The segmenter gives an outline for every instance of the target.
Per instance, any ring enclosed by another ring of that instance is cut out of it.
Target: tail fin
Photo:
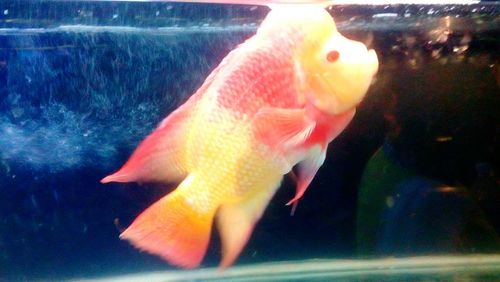
[[[213,218],[215,213],[216,206],[211,204],[209,199],[206,203],[196,203],[199,198],[192,194],[204,189],[196,188],[197,183],[191,174],[184,180],[176,190],[159,200],[143,212],[120,236],[121,239],[125,239],[138,248],[149,253],[160,256],[171,264],[187,268],[193,268],[198,266],[201,262],[206,251],[209,240]]]

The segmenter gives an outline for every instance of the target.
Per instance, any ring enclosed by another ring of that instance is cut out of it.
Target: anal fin
[[[222,205],[218,210],[216,216],[218,229],[220,234],[222,246],[222,259],[219,268],[224,269],[233,264],[247,242],[253,230],[256,223],[260,218],[279,185],[279,182],[275,187],[258,192],[242,202],[231,204]]]

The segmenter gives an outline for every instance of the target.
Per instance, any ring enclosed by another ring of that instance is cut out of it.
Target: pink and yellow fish
[[[323,7],[314,5],[275,5],[263,22],[256,34],[228,54],[193,95],[184,104],[163,120],[156,130],[143,141],[120,170],[102,179],[102,183],[115,182],[147,182],[180,183],[176,189],[146,209],[120,236],[142,250],[160,256],[171,264],[187,268],[197,267],[205,255],[214,219],[221,238],[222,248],[221,268],[226,268],[234,262],[247,242],[254,227],[281,183],[283,176],[297,166],[297,182],[296,195],[288,204],[296,205],[324,161],[328,143],[341,133],[353,117],[357,105],[363,98],[378,68],[377,56],[373,50],[369,50],[361,43],[347,39],[338,32],[333,19]]]

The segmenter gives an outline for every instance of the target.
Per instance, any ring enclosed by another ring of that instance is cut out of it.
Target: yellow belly
[[[234,114],[224,109],[206,105],[212,101],[207,100],[201,102],[188,127],[188,131],[185,150],[186,169],[189,173],[197,176],[205,185],[207,194],[217,198],[222,203],[237,202],[263,190],[273,188],[279,183],[284,173],[286,164],[281,156],[273,152],[267,147],[256,142],[251,128],[250,117],[245,117],[237,119]]]

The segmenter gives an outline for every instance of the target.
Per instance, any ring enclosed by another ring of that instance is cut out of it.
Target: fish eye
[[[337,50],[334,50],[330,51],[327,55],[327,61],[332,63],[337,61],[339,59],[340,55],[340,54]]]

